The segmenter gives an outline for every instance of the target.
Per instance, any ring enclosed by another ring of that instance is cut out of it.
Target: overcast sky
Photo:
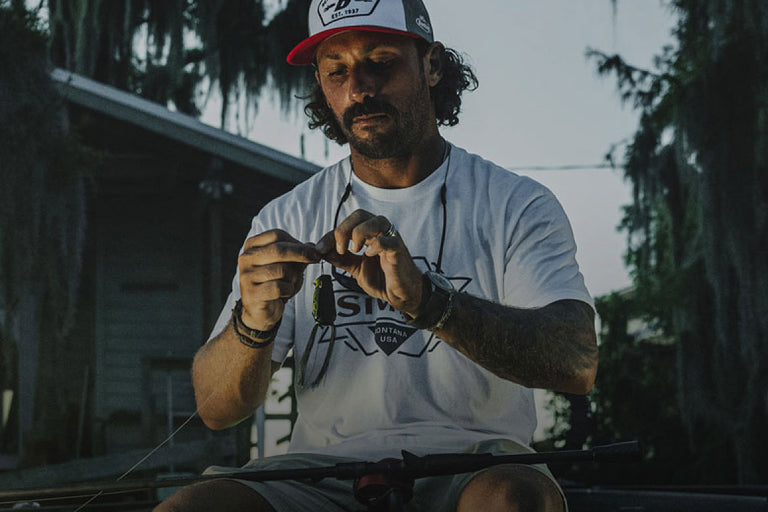
[[[443,134],[452,142],[508,168],[600,163],[610,146],[634,134],[639,115],[620,103],[614,79],[597,77],[594,63],[584,57],[588,46],[609,53],[619,53],[632,64],[649,69],[664,45],[672,43],[673,14],[658,0],[617,0],[615,16],[611,0],[424,0],[429,10],[437,39],[466,55],[480,79],[480,89],[465,96],[462,116],[458,127],[443,129]],[[570,217],[578,247],[578,257],[589,291],[595,296],[628,286],[629,280],[622,258],[626,245],[624,235],[616,231],[622,205],[630,203],[629,188],[617,170],[598,169],[566,171],[516,171],[533,177],[554,191]],[[286,121],[264,100],[250,139],[299,156],[301,133],[306,135],[306,158],[319,164],[333,163],[349,151],[332,143],[328,159],[322,134],[308,131],[302,114]],[[206,119],[217,126],[217,113],[211,113]]]

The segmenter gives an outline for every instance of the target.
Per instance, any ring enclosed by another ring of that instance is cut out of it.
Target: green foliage
[[[312,77],[308,69],[289,66],[285,61],[288,50],[306,35],[308,0],[290,0],[281,3],[276,15],[269,19],[263,0],[137,0],[126,2],[83,0],[68,2],[61,0],[44,0],[51,37],[51,54],[54,64],[165,105],[173,104],[178,111],[197,116],[216,87],[222,96],[221,126],[226,127],[232,119],[230,106],[234,107],[234,118],[238,129],[247,130],[264,89],[273,88],[286,112],[296,107],[295,94],[303,92]]]
[[[71,343],[68,334],[75,320],[86,230],[86,197],[89,176],[102,157],[79,142],[49,75],[52,64],[134,93],[189,114],[197,115],[216,86],[224,99],[222,126],[233,119],[246,126],[263,89],[273,85],[286,109],[295,107],[295,95],[312,77],[306,69],[293,68],[284,61],[289,48],[306,35],[306,11],[309,0],[281,0],[277,15],[268,20],[262,0],[128,0],[43,0],[34,3],[21,0],[0,0],[0,215],[0,386],[15,389],[19,371],[31,371],[36,375],[34,425],[23,424],[25,444],[37,438],[42,444],[65,438],[57,435],[66,414],[66,399],[55,383],[57,361]],[[35,353],[36,367],[18,369],[19,346]]]
[[[0,138],[3,142],[1,156],[3,185],[0,198],[0,222],[4,238],[4,291],[11,293],[23,282],[45,275],[51,286],[49,293],[57,296],[59,292],[66,296],[50,298],[63,304],[74,302],[76,279],[64,278],[58,267],[78,269],[84,217],[84,172],[93,165],[98,156],[81,144],[65,130],[63,106],[49,76],[46,55],[46,37],[33,17],[22,11],[0,7],[0,68],[4,70],[0,86]],[[56,324],[65,330],[70,323],[71,311],[65,306]],[[40,266],[45,259],[59,262],[54,267]],[[12,306],[16,301],[7,297],[6,304]]]
[[[41,337],[40,353],[55,362],[61,342],[74,323],[85,233],[85,178],[97,163],[100,156],[83,145],[67,130],[63,105],[50,78],[47,57],[47,37],[35,18],[19,7],[3,2],[0,6],[0,174],[0,290],[2,309],[0,322],[1,386],[14,389],[16,384],[15,352],[19,343],[36,343],[36,339],[15,339],[14,333],[30,331],[30,325],[20,325],[22,316],[28,322],[39,321]],[[43,378],[56,370],[41,367],[39,373]]]
[[[634,68],[618,57],[591,51],[601,73],[616,74],[622,98],[641,111],[640,125],[625,154],[624,171],[633,188],[633,203],[625,208],[621,227],[628,235],[627,262],[633,274],[633,298],[607,297],[600,300],[601,317],[608,325],[601,351],[601,368],[594,396],[598,421],[596,438],[614,431],[617,436],[633,432],[650,443],[656,460],[684,460],[679,477],[693,482],[752,483],[768,480],[768,463],[762,455],[768,448],[768,297],[768,79],[768,4],[762,1],[676,0],[671,5],[679,17],[676,49],[667,48],[657,60],[655,73]],[[642,319],[661,330],[674,345],[674,355],[661,353],[658,345],[643,343],[626,335],[627,318]],[[655,413],[647,402],[649,397],[659,404]],[[665,443],[661,432],[675,436]]]

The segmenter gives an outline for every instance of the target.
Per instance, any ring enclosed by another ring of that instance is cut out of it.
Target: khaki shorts
[[[327,478],[318,482],[296,481],[289,480],[265,482],[254,482],[243,480],[235,480],[253,489],[267,500],[277,512],[365,512],[365,506],[357,502],[353,494],[353,482]],[[459,474],[451,476],[431,477],[417,479],[414,486],[414,496],[404,509],[408,512],[455,512],[463,488],[480,472]],[[345,462],[359,462],[359,460],[325,455],[295,453],[251,461],[241,468],[248,471],[322,467],[326,467]],[[466,453],[479,453],[506,454],[529,453],[530,449],[512,441],[501,439],[480,442],[469,449]],[[218,466],[212,466],[206,470],[204,474],[230,473],[238,469]],[[544,473],[557,485],[556,480],[545,465],[533,465],[532,467]],[[562,489],[558,485],[564,504],[566,503]]]

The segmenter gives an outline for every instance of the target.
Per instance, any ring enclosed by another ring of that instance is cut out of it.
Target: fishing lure
[[[312,312],[315,322],[297,370],[297,383],[299,387],[306,387],[306,372],[310,354],[315,344],[317,334],[321,327],[325,328],[320,339],[330,330],[330,339],[323,364],[318,374],[308,387],[315,388],[323,379],[328,368],[336,338],[336,331],[335,322],[337,314],[333,286],[333,280],[330,274],[323,274],[321,262],[321,275],[314,282],[313,303]]]
[[[332,326],[336,318],[336,308],[333,287],[332,275],[324,274],[318,277],[314,282],[313,307],[312,313],[316,324],[324,326]]]

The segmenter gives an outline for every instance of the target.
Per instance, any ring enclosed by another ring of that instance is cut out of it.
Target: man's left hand
[[[396,231],[388,234],[393,225],[387,218],[359,209],[354,212],[340,223],[336,229],[325,234],[315,247],[325,260],[336,267],[346,271],[355,278],[359,286],[371,297],[385,300],[395,309],[413,316],[420,305],[422,292],[421,272],[415,264],[401,237]]]

